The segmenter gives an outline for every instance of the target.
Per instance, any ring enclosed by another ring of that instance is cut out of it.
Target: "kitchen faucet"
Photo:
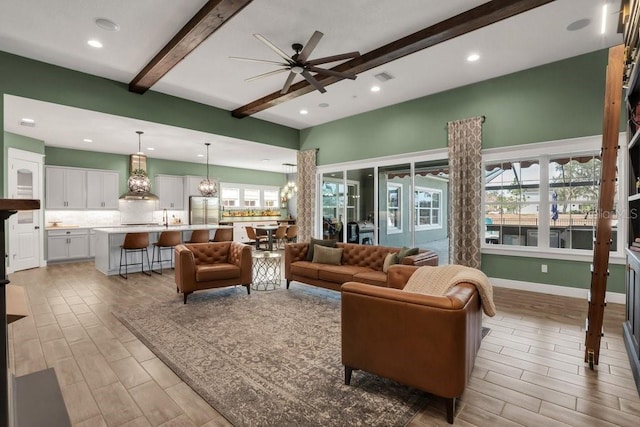
[[[164,228],[168,228],[168,213],[166,208],[164,209],[163,210],[163,225],[166,227]]]

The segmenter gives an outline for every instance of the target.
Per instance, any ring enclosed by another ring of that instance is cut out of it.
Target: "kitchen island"
[[[234,227],[221,225],[186,225],[185,224],[164,226],[160,225],[130,226],[123,226],[95,228],[95,268],[106,275],[114,275],[118,274],[120,262],[120,247],[123,243],[126,234],[132,232],[148,232],[150,245],[147,249],[149,254],[149,261],[150,263],[153,255],[153,244],[158,241],[159,234],[163,231],[181,231],[183,242],[189,239],[193,230],[206,229],[210,229],[210,239],[213,238],[215,229],[229,229]],[[130,262],[140,262],[141,253],[129,253]],[[140,265],[129,267],[129,272],[140,271]],[[167,260],[163,262],[163,268],[168,268],[171,261]]]

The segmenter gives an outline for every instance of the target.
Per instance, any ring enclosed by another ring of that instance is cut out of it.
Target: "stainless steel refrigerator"
[[[218,224],[219,220],[219,199],[216,197],[211,197],[189,196],[189,224]]]

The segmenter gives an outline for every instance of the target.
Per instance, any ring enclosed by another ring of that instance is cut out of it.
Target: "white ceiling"
[[[557,0],[549,4],[360,74],[355,81],[345,80],[328,86],[325,95],[315,91],[256,114],[257,118],[301,129],[404,101],[608,47],[621,42],[621,36],[616,32],[620,0]],[[310,59],[356,50],[364,53],[481,4],[488,0],[353,0],[254,0],[159,81],[152,90],[231,110],[279,90],[287,77],[285,73],[250,82],[244,79],[273,70],[273,65],[230,60],[229,55],[278,61],[278,57],[252,35],[258,32],[283,50],[293,54],[290,45],[297,42],[304,44],[315,30],[325,33]],[[99,1],[73,0],[1,0],[0,5],[0,50],[126,83],[130,82],[142,68],[207,1],[203,0],[121,0]],[[143,147],[153,146],[157,150],[146,153],[151,157],[201,162],[195,155],[204,151],[204,142],[212,142],[212,163],[282,172],[282,163],[296,161],[293,150],[270,147],[233,139],[12,97],[5,97],[5,130],[41,139],[48,145],[129,154],[137,141],[136,129],[144,130]],[[98,17],[108,18],[121,26],[118,32],[105,31],[93,23]],[[24,116],[39,115],[36,128],[21,128],[16,122]],[[584,18],[592,20],[589,25],[577,31],[566,31],[569,24]],[[606,34],[600,34],[602,6],[608,3]],[[395,77],[381,84],[372,76],[384,71]],[[101,49],[90,48],[87,44],[89,38],[99,39],[105,46]],[[473,52],[481,55],[481,60],[471,63],[465,60]],[[369,89],[376,82],[382,90],[374,94]],[[94,139],[93,146],[81,141],[88,137]],[[309,115],[299,115],[300,109],[308,109]]]

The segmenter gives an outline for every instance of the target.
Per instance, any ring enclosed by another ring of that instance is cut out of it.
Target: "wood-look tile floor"
[[[177,304],[181,303],[181,296],[176,295],[172,271],[148,277],[138,273],[130,275],[129,280],[105,276],[95,270],[92,262],[57,265],[14,273],[9,277],[12,283],[26,288],[31,315],[9,326],[10,371],[19,376],[53,366],[56,372],[73,426],[225,426],[230,424],[194,392],[113,316],[112,312],[141,302],[174,295]],[[497,316],[484,319],[484,324],[492,329],[483,341],[470,382],[457,408],[455,425],[497,426],[510,425],[640,426],[640,399],[632,377],[621,334],[624,306],[609,304],[605,312],[605,334],[602,340],[599,365],[591,372],[584,362],[584,325],[587,303],[583,300],[498,288],[494,288]],[[446,426],[443,403],[436,399],[409,422],[410,427]]]

